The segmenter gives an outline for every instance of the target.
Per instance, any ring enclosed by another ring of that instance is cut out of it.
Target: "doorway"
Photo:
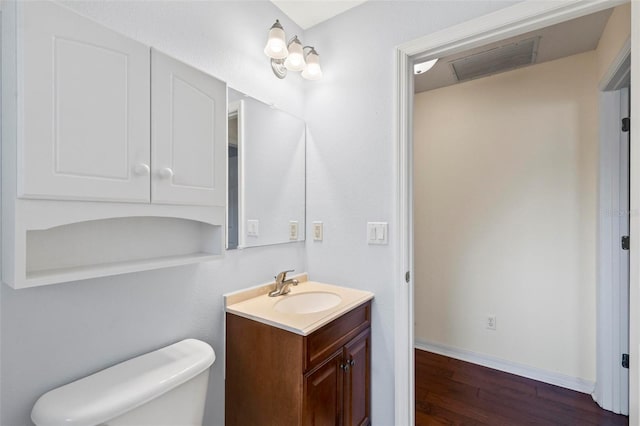
[[[398,225],[400,232],[397,269],[398,274],[407,284],[397,286],[396,297],[397,326],[396,331],[396,367],[398,372],[396,384],[396,424],[414,423],[413,404],[413,338],[414,330],[413,289],[411,277],[413,270],[413,207],[411,196],[413,189],[411,159],[413,84],[411,76],[414,62],[430,59],[476,47],[547,26],[603,10],[612,6],[611,2],[597,1],[591,3],[543,5],[526,2],[411,42],[399,47],[397,59],[397,131],[399,170],[397,183],[399,196]],[[631,314],[635,312],[638,275],[637,266],[632,257],[631,266]],[[630,390],[632,401],[636,401],[638,389],[637,377],[632,375]],[[632,317],[631,326],[631,353],[637,346],[637,331]],[[631,406],[631,422],[636,421],[638,408],[636,403]],[[635,10],[632,23],[637,23],[639,12]],[[639,225],[637,218],[632,218],[632,229]],[[636,368],[631,354],[631,369]],[[632,192],[632,204],[638,202]],[[640,160],[633,157],[632,163]],[[631,99],[636,99],[632,91]]]

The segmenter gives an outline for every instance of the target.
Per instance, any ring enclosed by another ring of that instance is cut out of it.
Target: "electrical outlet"
[[[322,241],[323,239],[323,223],[319,221],[315,221],[317,222],[313,222],[313,240],[316,241]]]
[[[496,316],[494,315],[488,315],[486,319],[486,328],[490,330],[496,330]]]
[[[247,220],[247,235],[253,237],[258,237],[259,235],[259,220]]]
[[[290,221],[289,224],[289,239],[292,240],[298,240],[298,222],[296,221]]]

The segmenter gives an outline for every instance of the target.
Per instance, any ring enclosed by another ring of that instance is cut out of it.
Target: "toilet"
[[[30,416],[37,426],[202,426],[210,367],[215,359],[215,353],[207,343],[194,339],[187,339],[129,360],[45,393],[37,401]]]

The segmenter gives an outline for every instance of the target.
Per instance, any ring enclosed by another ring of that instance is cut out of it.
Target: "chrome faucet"
[[[286,274],[295,270],[288,270],[279,273],[275,278],[275,289],[267,294],[271,297],[274,297],[286,294],[290,292],[290,286],[292,285],[297,286],[299,282],[295,279],[286,279]]]

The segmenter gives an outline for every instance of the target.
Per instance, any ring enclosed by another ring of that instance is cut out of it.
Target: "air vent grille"
[[[478,78],[510,70],[535,63],[537,52],[539,37],[533,38],[506,45],[458,59],[450,62],[452,70],[458,81],[464,81]]]

